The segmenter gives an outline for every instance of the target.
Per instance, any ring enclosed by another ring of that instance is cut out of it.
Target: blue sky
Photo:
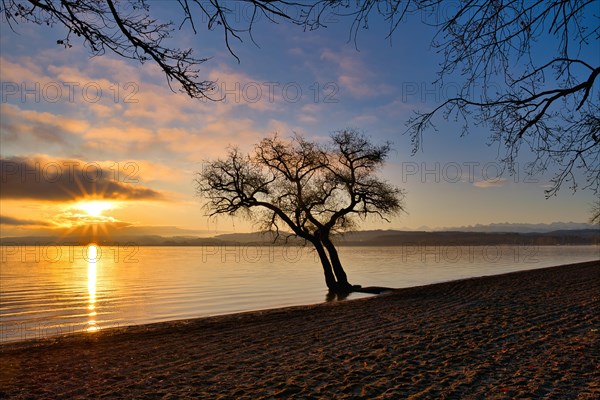
[[[29,234],[81,223],[107,222],[164,234],[252,230],[252,224],[244,220],[225,218],[209,222],[201,209],[201,200],[194,195],[193,174],[201,168],[203,160],[221,156],[229,144],[248,149],[266,135],[276,132],[284,136],[297,132],[321,141],[334,130],[350,127],[362,130],[376,142],[392,141],[395,149],[382,173],[392,183],[407,190],[407,213],[394,218],[390,224],[368,219],[363,228],[398,229],[438,228],[506,222],[517,223],[583,222],[588,219],[593,193],[563,188],[557,196],[545,200],[544,192],[553,171],[530,177],[524,172],[529,156],[523,153],[515,176],[499,175],[498,146],[488,146],[488,130],[477,126],[467,137],[460,137],[460,124],[437,119],[438,131],[426,134],[423,148],[413,156],[405,123],[415,110],[429,110],[454,93],[460,79],[447,79],[441,88],[433,85],[441,58],[429,45],[434,31],[416,17],[401,25],[390,40],[386,40],[387,26],[373,18],[369,30],[359,32],[357,43],[349,41],[350,21],[332,18],[326,28],[305,32],[302,28],[286,24],[258,23],[253,33],[258,47],[246,37],[244,43],[232,42],[240,63],[226,51],[221,32],[175,32],[179,47],[193,47],[197,56],[212,57],[202,67],[200,77],[213,80],[227,96],[224,102],[202,102],[168,90],[162,71],[150,63],[141,66],[109,54],[92,58],[78,41],[68,50],[55,43],[64,37],[59,29],[19,24],[14,34],[4,22],[0,31],[2,91],[1,156],[8,160],[31,160],[42,172],[25,179],[44,180],[44,167],[62,166],[64,175],[69,165],[109,174],[122,184],[114,195],[103,193],[104,200],[115,201],[95,217],[81,212],[81,198],[94,193],[73,193],[73,200],[65,199],[2,197],[2,216],[18,222],[2,225],[2,236]],[[169,17],[165,2],[151,3],[152,9]],[[537,49],[545,49],[547,44],[541,42]]]

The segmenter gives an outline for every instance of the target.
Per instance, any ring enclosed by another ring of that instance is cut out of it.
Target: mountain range
[[[371,230],[359,231],[336,235],[333,239],[338,245],[355,246],[438,245],[592,245],[600,245],[600,230],[595,228],[587,229],[564,229],[542,232],[481,232],[477,230],[429,231]],[[35,245],[59,244],[66,245],[109,244],[149,246],[217,246],[240,245],[303,245],[304,241],[294,237],[286,237],[284,233],[277,238],[272,232],[234,233],[217,235],[212,237],[141,235],[100,235],[92,236],[91,232],[83,234],[81,232],[58,238],[46,236],[4,237],[0,239],[0,245]]]

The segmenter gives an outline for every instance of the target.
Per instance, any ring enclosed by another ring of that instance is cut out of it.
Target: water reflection
[[[96,317],[97,313],[96,308],[96,294],[97,272],[98,248],[94,245],[88,245],[88,302],[87,309],[88,321],[85,331],[92,333],[98,331],[98,327],[96,321]]]
[[[329,290],[326,295],[325,301],[327,302],[340,301],[346,300],[350,294],[350,292],[344,292],[340,293],[333,291]]]
[[[0,246],[0,256],[4,257],[0,269],[0,343],[77,332],[94,332],[127,324],[138,324],[322,302],[326,296],[321,266],[308,251],[298,261],[278,248],[214,247],[111,247],[97,245],[92,246],[60,247],[63,256],[56,262],[52,254],[41,252],[39,263],[21,246]],[[532,260],[530,249],[516,246],[497,247],[499,259],[485,247],[436,248],[436,255],[428,254],[423,246],[373,247],[342,247],[343,259],[352,282],[362,284],[364,289],[373,285],[400,287],[418,286],[442,281],[509,272],[598,259],[599,246],[539,246]],[[365,293],[351,293],[349,299],[371,296]],[[460,260],[449,261],[455,252],[464,255]],[[337,299],[338,295],[330,294],[329,299]]]

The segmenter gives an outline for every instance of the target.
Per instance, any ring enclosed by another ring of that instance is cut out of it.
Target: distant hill
[[[161,246],[187,246],[220,245],[224,242],[215,239],[209,238],[183,237],[179,236],[171,237],[165,237],[154,235],[146,235],[142,236],[101,236],[91,237],[91,236],[59,238],[47,236],[9,237],[4,237],[0,239],[0,245],[6,246],[17,245],[47,245],[51,244],[70,245],[86,245],[92,243],[102,245],[114,245]]]
[[[582,229],[578,230],[567,230],[537,233],[513,233],[475,232],[446,231],[438,232],[383,231],[367,231],[347,234],[338,239],[339,243],[345,245],[380,246],[409,245],[492,245],[509,244],[532,245],[583,245],[600,244],[600,231],[593,229]]]
[[[268,232],[239,233],[227,234],[223,234],[215,236],[212,238],[225,242],[248,243],[272,243],[276,241],[279,242],[285,242],[286,238],[289,240],[298,240],[298,239],[291,237],[289,233],[281,232],[278,238],[276,234],[273,232],[266,231]]]
[[[352,246],[389,246],[412,245],[516,245],[600,245],[600,231],[596,229],[573,229],[571,230],[557,230],[549,232],[508,232],[504,233],[496,232],[445,231],[436,232],[414,231],[380,230],[358,231],[335,236],[333,240],[339,245]],[[274,233],[269,232],[261,233],[248,233],[224,234],[208,238],[202,238],[190,236],[179,236],[165,237],[156,235],[100,236],[94,239],[90,236],[74,236],[59,238],[45,236],[31,237],[5,237],[0,240],[0,245],[28,245],[41,244],[86,245],[92,242],[102,245],[118,244],[123,245],[127,244],[143,246],[205,246],[240,245],[280,245],[284,244],[301,245],[305,241],[290,236],[287,240],[284,233],[276,240]]]
[[[598,226],[587,223],[565,222],[554,222],[550,223],[541,223],[537,224],[527,223],[503,223],[481,224],[466,226],[438,229],[432,231],[449,231],[472,232],[486,232],[509,233],[546,233],[558,231],[565,231],[593,229],[599,230]],[[431,229],[423,229],[422,230],[428,231]]]

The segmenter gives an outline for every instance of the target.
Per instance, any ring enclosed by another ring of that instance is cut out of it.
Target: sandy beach
[[[342,399],[402,399],[406,398],[497,399],[526,398],[589,399],[600,398],[600,261],[492,276],[399,290],[385,295],[357,300],[155,324],[0,345],[0,398],[28,399],[33,398],[268,399],[277,398]]]

